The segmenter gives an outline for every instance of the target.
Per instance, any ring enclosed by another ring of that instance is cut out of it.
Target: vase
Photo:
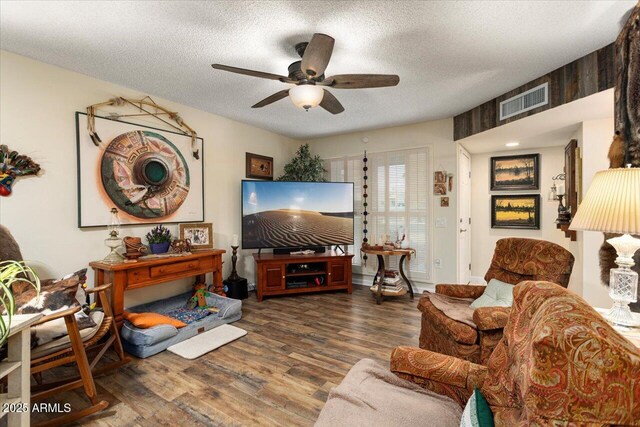
[[[170,246],[170,242],[163,242],[161,243],[153,243],[149,244],[150,249],[153,254],[162,254],[167,252]]]

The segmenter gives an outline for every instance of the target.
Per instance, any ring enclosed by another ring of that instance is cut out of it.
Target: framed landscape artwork
[[[530,190],[539,190],[539,154],[527,154],[522,155],[495,157],[491,157],[491,183],[490,187],[491,191]]]
[[[264,156],[246,152],[246,177],[249,178],[269,180],[273,180],[273,157]]]
[[[540,229],[540,195],[491,195],[491,228],[520,229]]]

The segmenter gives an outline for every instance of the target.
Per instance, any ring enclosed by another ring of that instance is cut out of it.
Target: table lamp
[[[612,323],[625,326],[640,326],[640,322],[633,318],[628,303],[637,301],[638,274],[630,269],[634,266],[633,255],[640,247],[640,239],[631,236],[640,234],[640,168],[618,168],[601,171],[596,174],[590,187],[575,216],[570,225],[570,229],[577,230],[599,231],[609,233],[619,233],[624,235],[606,240],[617,250],[617,257],[615,261],[619,268],[610,269],[610,285],[609,294],[615,303],[605,318]]]

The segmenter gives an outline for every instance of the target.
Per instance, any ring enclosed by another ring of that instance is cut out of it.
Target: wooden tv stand
[[[270,253],[262,254],[257,253],[253,255],[256,265],[256,292],[259,303],[266,296],[295,294],[300,293],[329,291],[334,290],[347,290],[348,293],[352,293],[352,262],[353,254],[338,254],[332,251],[320,254],[300,255],[275,255]],[[322,284],[317,284],[316,279]]]

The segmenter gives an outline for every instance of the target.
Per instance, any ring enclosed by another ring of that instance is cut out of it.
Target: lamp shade
[[[596,174],[587,193],[570,225],[571,230],[586,230],[627,234],[640,234],[640,168],[618,168],[601,171]]]
[[[324,91],[322,87],[310,84],[301,84],[291,88],[289,91],[289,96],[292,102],[298,107],[306,110],[318,106],[322,100],[324,95]]]

